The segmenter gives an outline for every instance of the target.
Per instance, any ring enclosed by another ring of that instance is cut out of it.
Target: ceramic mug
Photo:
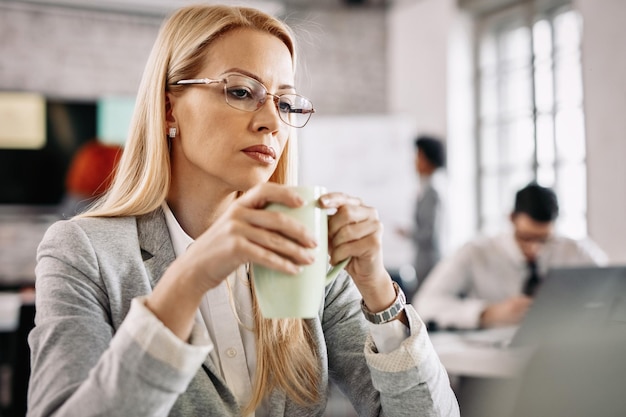
[[[256,264],[252,264],[252,277],[256,296],[261,312],[265,318],[312,318],[317,316],[324,296],[325,286],[332,281],[349,262],[349,258],[328,269],[328,219],[327,210],[319,207],[318,202],[319,197],[326,193],[326,188],[319,186],[296,186],[292,187],[304,201],[303,206],[296,208],[291,208],[281,204],[269,204],[265,210],[281,212],[304,224],[313,235],[318,243],[317,247],[312,249],[315,259],[312,264],[304,265],[300,273],[295,275],[278,271]]]

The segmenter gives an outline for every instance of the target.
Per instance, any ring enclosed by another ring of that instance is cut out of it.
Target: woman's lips
[[[248,157],[262,163],[268,164],[272,164],[276,162],[276,154],[274,148],[263,145],[256,145],[243,149],[243,151]]]

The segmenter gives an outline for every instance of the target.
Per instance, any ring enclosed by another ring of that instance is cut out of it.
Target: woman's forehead
[[[269,33],[253,29],[242,28],[233,30],[225,33],[213,41],[206,50],[206,55],[202,71],[204,76],[215,77],[230,72],[232,68],[240,68],[249,73],[253,74],[263,82],[278,85],[293,85],[294,76],[292,56],[287,46],[281,39]]]

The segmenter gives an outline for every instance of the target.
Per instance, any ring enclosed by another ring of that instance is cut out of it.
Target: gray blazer
[[[239,412],[235,398],[208,355],[202,364],[189,369],[177,368],[148,354],[132,337],[137,328],[125,320],[133,299],[150,293],[175,256],[163,213],[160,209],[147,215],[138,217],[84,219],[57,222],[49,228],[38,249],[36,273],[36,326],[28,337],[32,352],[32,371],[29,387],[28,416],[238,416]],[[329,381],[334,381],[350,400],[360,416],[459,416],[459,410],[446,373],[433,349],[422,323],[412,307],[408,307],[411,334],[395,352],[377,355],[359,306],[360,295],[347,274],[343,273],[326,290],[326,297],[318,318],[307,320],[317,345],[322,376],[322,392],[327,392]],[[268,401],[272,417],[323,416],[327,398],[307,408],[290,401],[283,392],[274,391]]]

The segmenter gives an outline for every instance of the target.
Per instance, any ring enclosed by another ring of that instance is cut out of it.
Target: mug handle
[[[344,269],[351,259],[351,257],[349,257],[335,265],[327,272],[325,284],[326,285],[330,284],[337,276],[342,269]]]

